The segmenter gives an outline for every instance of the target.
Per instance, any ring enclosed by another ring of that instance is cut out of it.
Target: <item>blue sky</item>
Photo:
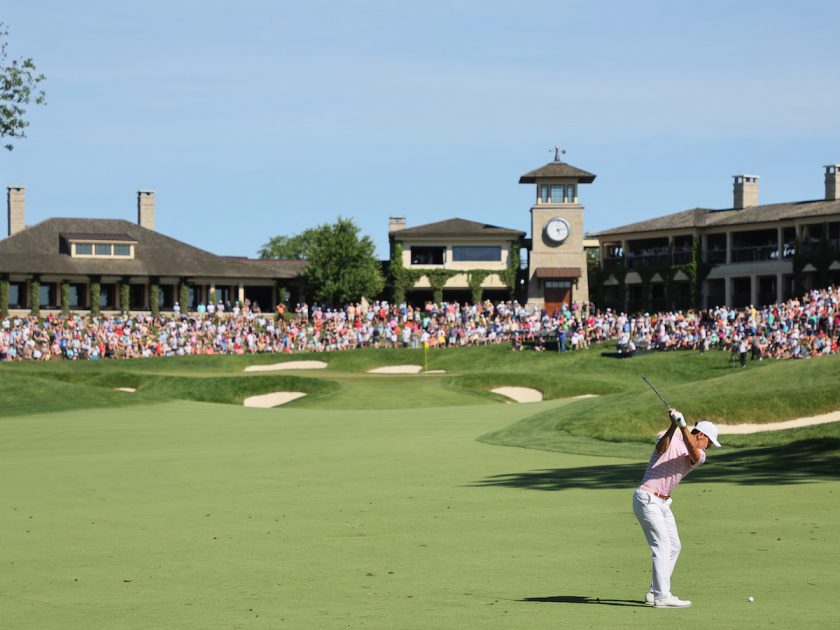
[[[609,2],[382,1],[228,2],[181,0],[132,2],[8,2],[1,18],[9,30],[9,57],[30,56],[46,75],[47,107],[30,109],[28,137],[0,155],[4,184],[26,186],[28,224],[56,216],[136,219],[136,190],[155,189],[158,231],[219,254],[252,256],[272,235],[293,234],[340,216],[353,218],[386,257],[388,215],[406,216],[408,226],[457,217],[528,231],[534,186],[517,184],[519,176],[551,160],[555,143],[566,149],[565,161],[599,175],[593,184],[580,189],[588,232],[698,206],[731,207],[732,174],[759,174],[761,203],[820,198],[823,193],[822,165],[840,162],[840,70],[836,64],[838,4],[830,2]]]

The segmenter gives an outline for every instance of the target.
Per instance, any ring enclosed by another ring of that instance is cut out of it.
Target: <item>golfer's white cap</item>
[[[693,430],[701,432],[709,438],[716,447],[722,447],[718,440],[718,430],[715,424],[707,420],[701,420],[695,424]]]

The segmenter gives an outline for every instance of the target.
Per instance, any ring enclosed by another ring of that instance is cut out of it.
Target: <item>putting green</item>
[[[496,398],[465,389],[455,389],[444,387],[442,383],[446,376],[441,374],[383,375],[348,373],[329,374],[328,380],[341,384],[343,388],[330,395],[307,399],[300,399],[289,404],[290,407],[342,410],[355,409],[394,409],[444,407],[483,404],[493,404]]]
[[[643,470],[644,462],[493,446],[475,441],[477,436],[501,429],[534,413],[581,402],[552,401],[530,405],[487,404],[389,410],[254,409],[190,402],[2,418],[0,424],[0,529],[3,533],[0,596],[3,628],[513,628],[688,628],[815,627],[836,618],[833,599],[840,588],[840,552],[835,542],[840,532],[840,484],[836,477],[800,477],[798,485],[785,485],[785,471],[762,477],[701,476],[680,486],[674,505],[684,543],[684,554],[674,578],[674,592],[698,602],[689,610],[653,610],[635,605],[649,582],[649,553],[630,509],[631,493]]]

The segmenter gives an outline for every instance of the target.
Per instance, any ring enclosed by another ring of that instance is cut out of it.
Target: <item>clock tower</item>
[[[549,314],[562,308],[562,304],[572,305],[573,300],[583,307],[589,302],[586,255],[584,250],[583,217],[584,209],[579,200],[579,185],[593,183],[595,175],[560,161],[561,150],[557,147],[554,161],[524,175],[519,180],[519,184],[536,184],[536,200],[531,209],[531,245],[528,256],[528,303],[539,308],[544,307]]]

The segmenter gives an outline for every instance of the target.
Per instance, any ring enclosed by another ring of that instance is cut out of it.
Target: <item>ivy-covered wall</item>
[[[97,316],[101,310],[100,302],[101,292],[101,285],[100,280],[97,276],[91,279],[90,288],[90,313]]]
[[[2,277],[0,280],[0,317],[4,317],[8,316],[10,283],[8,277]]]
[[[401,243],[395,243],[392,249],[392,254],[389,267],[390,278],[393,289],[393,301],[398,304],[405,301],[407,291],[423,278],[427,279],[432,290],[434,303],[439,303],[443,301],[443,289],[448,280],[460,274],[466,274],[473,304],[481,301],[483,291],[482,284],[488,276],[497,275],[502,283],[506,286],[510,295],[515,292],[520,261],[519,244],[515,243],[511,248],[507,267],[501,271],[481,269],[460,269],[454,270],[444,269],[422,270],[405,268],[403,264],[403,247]]]
[[[70,283],[66,280],[62,281],[60,289],[61,293],[61,310],[64,315],[69,315],[70,311]]]
[[[692,254],[689,263],[675,264],[674,259],[673,243],[670,249],[666,261],[660,264],[636,266],[632,271],[638,272],[641,279],[641,289],[642,297],[640,309],[646,311],[653,310],[653,277],[660,275],[664,287],[666,308],[674,309],[681,305],[677,304],[676,287],[676,275],[682,271],[688,279],[690,307],[701,308],[702,284],[714,265],[702,261],[702,257],[699,242],[695,239],[692,246]],[[595,306],[600,307],[604,305],[605,283],[613,277],[618,283],[619,302],[616,306],[622,310],[628,310],[629,302],[628,298],[627,275],[631,270],[627,268],[626,262],[623,258],[615,269],[607,271],[602,268],[599,262],[593,263],[589,270],[590,290],[600,300]]]
[[[40,282],[37,277],[30,282],[29,301],[30,299],[30,314],[34,316],[40,316]]]

